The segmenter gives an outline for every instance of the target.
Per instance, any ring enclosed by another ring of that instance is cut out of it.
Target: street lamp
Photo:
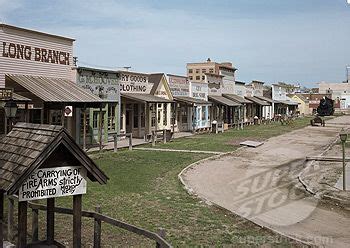
[[[346,169],[345,165],[346,167],[345,158],[345,145],[347,138],[348,134],[346,133],[344,129],[342,129],[339,135],[340,137],[340,139],[342,143],[342,152],[343,168],[343,189],[345,192],[346,188],[346,170],[344,169]]]
[[[14,100],[12,98],[6,102],[4,106],[6,118],[8,118],[10,122],[10,130],[8,131],[11,131],[12,127],[12,119],[16,117],[16,115],[18,107]]]

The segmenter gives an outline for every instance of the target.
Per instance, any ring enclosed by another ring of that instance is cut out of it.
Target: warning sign
[[[34,171],[22,185],[19,191],[19,201],[25,201],[41,199],[75,195],[82,194],[86,194],[86,170],[81,167],[64,167],[48,168],[38,169]]]
[[[64,113],[65,117],[72,117],[73,115],[73,107],[71,106],[65,106]]]

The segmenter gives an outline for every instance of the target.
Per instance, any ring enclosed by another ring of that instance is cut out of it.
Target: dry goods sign
[[[86,171],[84,168],[77,166],[73,167],[64,167],[48,168],[38,169],[34,171],[22,185],[19,191],[19,201],[25,201],[41,199],[75,195],[82,194],[86,194]]]

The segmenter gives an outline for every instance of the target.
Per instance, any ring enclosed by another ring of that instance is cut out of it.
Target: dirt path
[[[244,148],[231,155],[214,160],[209,160],[199,164],[185,171],[182,177],[188,188],[200,197],[212,202],[249,219],[260,225],[267,227],[285,235],[319,246],[334,247],[350,247],[350,212],[319,204],[317,199],[301,190],[297,178],[300,171],[305,167],[305,156],[319,155],[335,140],[342,127],[349,127],[350,121],[350,116],[342,116],[327,122],[325,127],[308,127],[298,130],[267,140],[264,145],[257,148]]]

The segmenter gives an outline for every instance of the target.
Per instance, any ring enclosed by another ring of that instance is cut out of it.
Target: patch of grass
[[[95,162],[106,172],[110,179],[107,185],[101,186],[90,182],[88,189],[88,194],[83,197],[84,209],[93,210],[96,205],[100,205],[104,214],[156,232],[163,227],[166,231],[166,238],[174,247],[205,246],[220,246],[229,245],[240,246],[242,241],[251,246],[258,246],[271,240],[275,240],[278,236],[238,217],[229,212],[206,204],[188,195],[178,180],[177,175],[185,166],[208,156],[204,154],[148,151],[125,151],[115,153],[109,152],[101,153]],[[154,246],[153,242],[113,227],[103,224],[103,243],[105,247],[128,246],[145,247]],[[59,240],[65,240],[66,245],[70,245],[71,217],[58,216],[56,231]],[[84,246],[92,245],[93,224],[91,220],[84,220]],[[58,198],[57,203],[61,206],[71,207],[71,198]],[[293,246],[285,240],[279,246]],[[68,239],[64,234],[69,234]],[[246,243],[246,240],[254,242]]]
[[[258,140],[264,140],[269,138],[275,136],[304,127],[310,124],[311,117],[307,117],[303,118],[297,119],[289,125],[282,125],[278,122],[265,125],[258,125],[248,126],[241,130],[231,129],[223,133],[215,134],[203,134],[182,138],[176,139],[171,142],[164,144],[158,143],[156,148],[172,149],[195,150],[227,152],[235,150],[239,146],[239,142],[247,139]],[[152,146],[148,144],[143,147],[149,147]]]

